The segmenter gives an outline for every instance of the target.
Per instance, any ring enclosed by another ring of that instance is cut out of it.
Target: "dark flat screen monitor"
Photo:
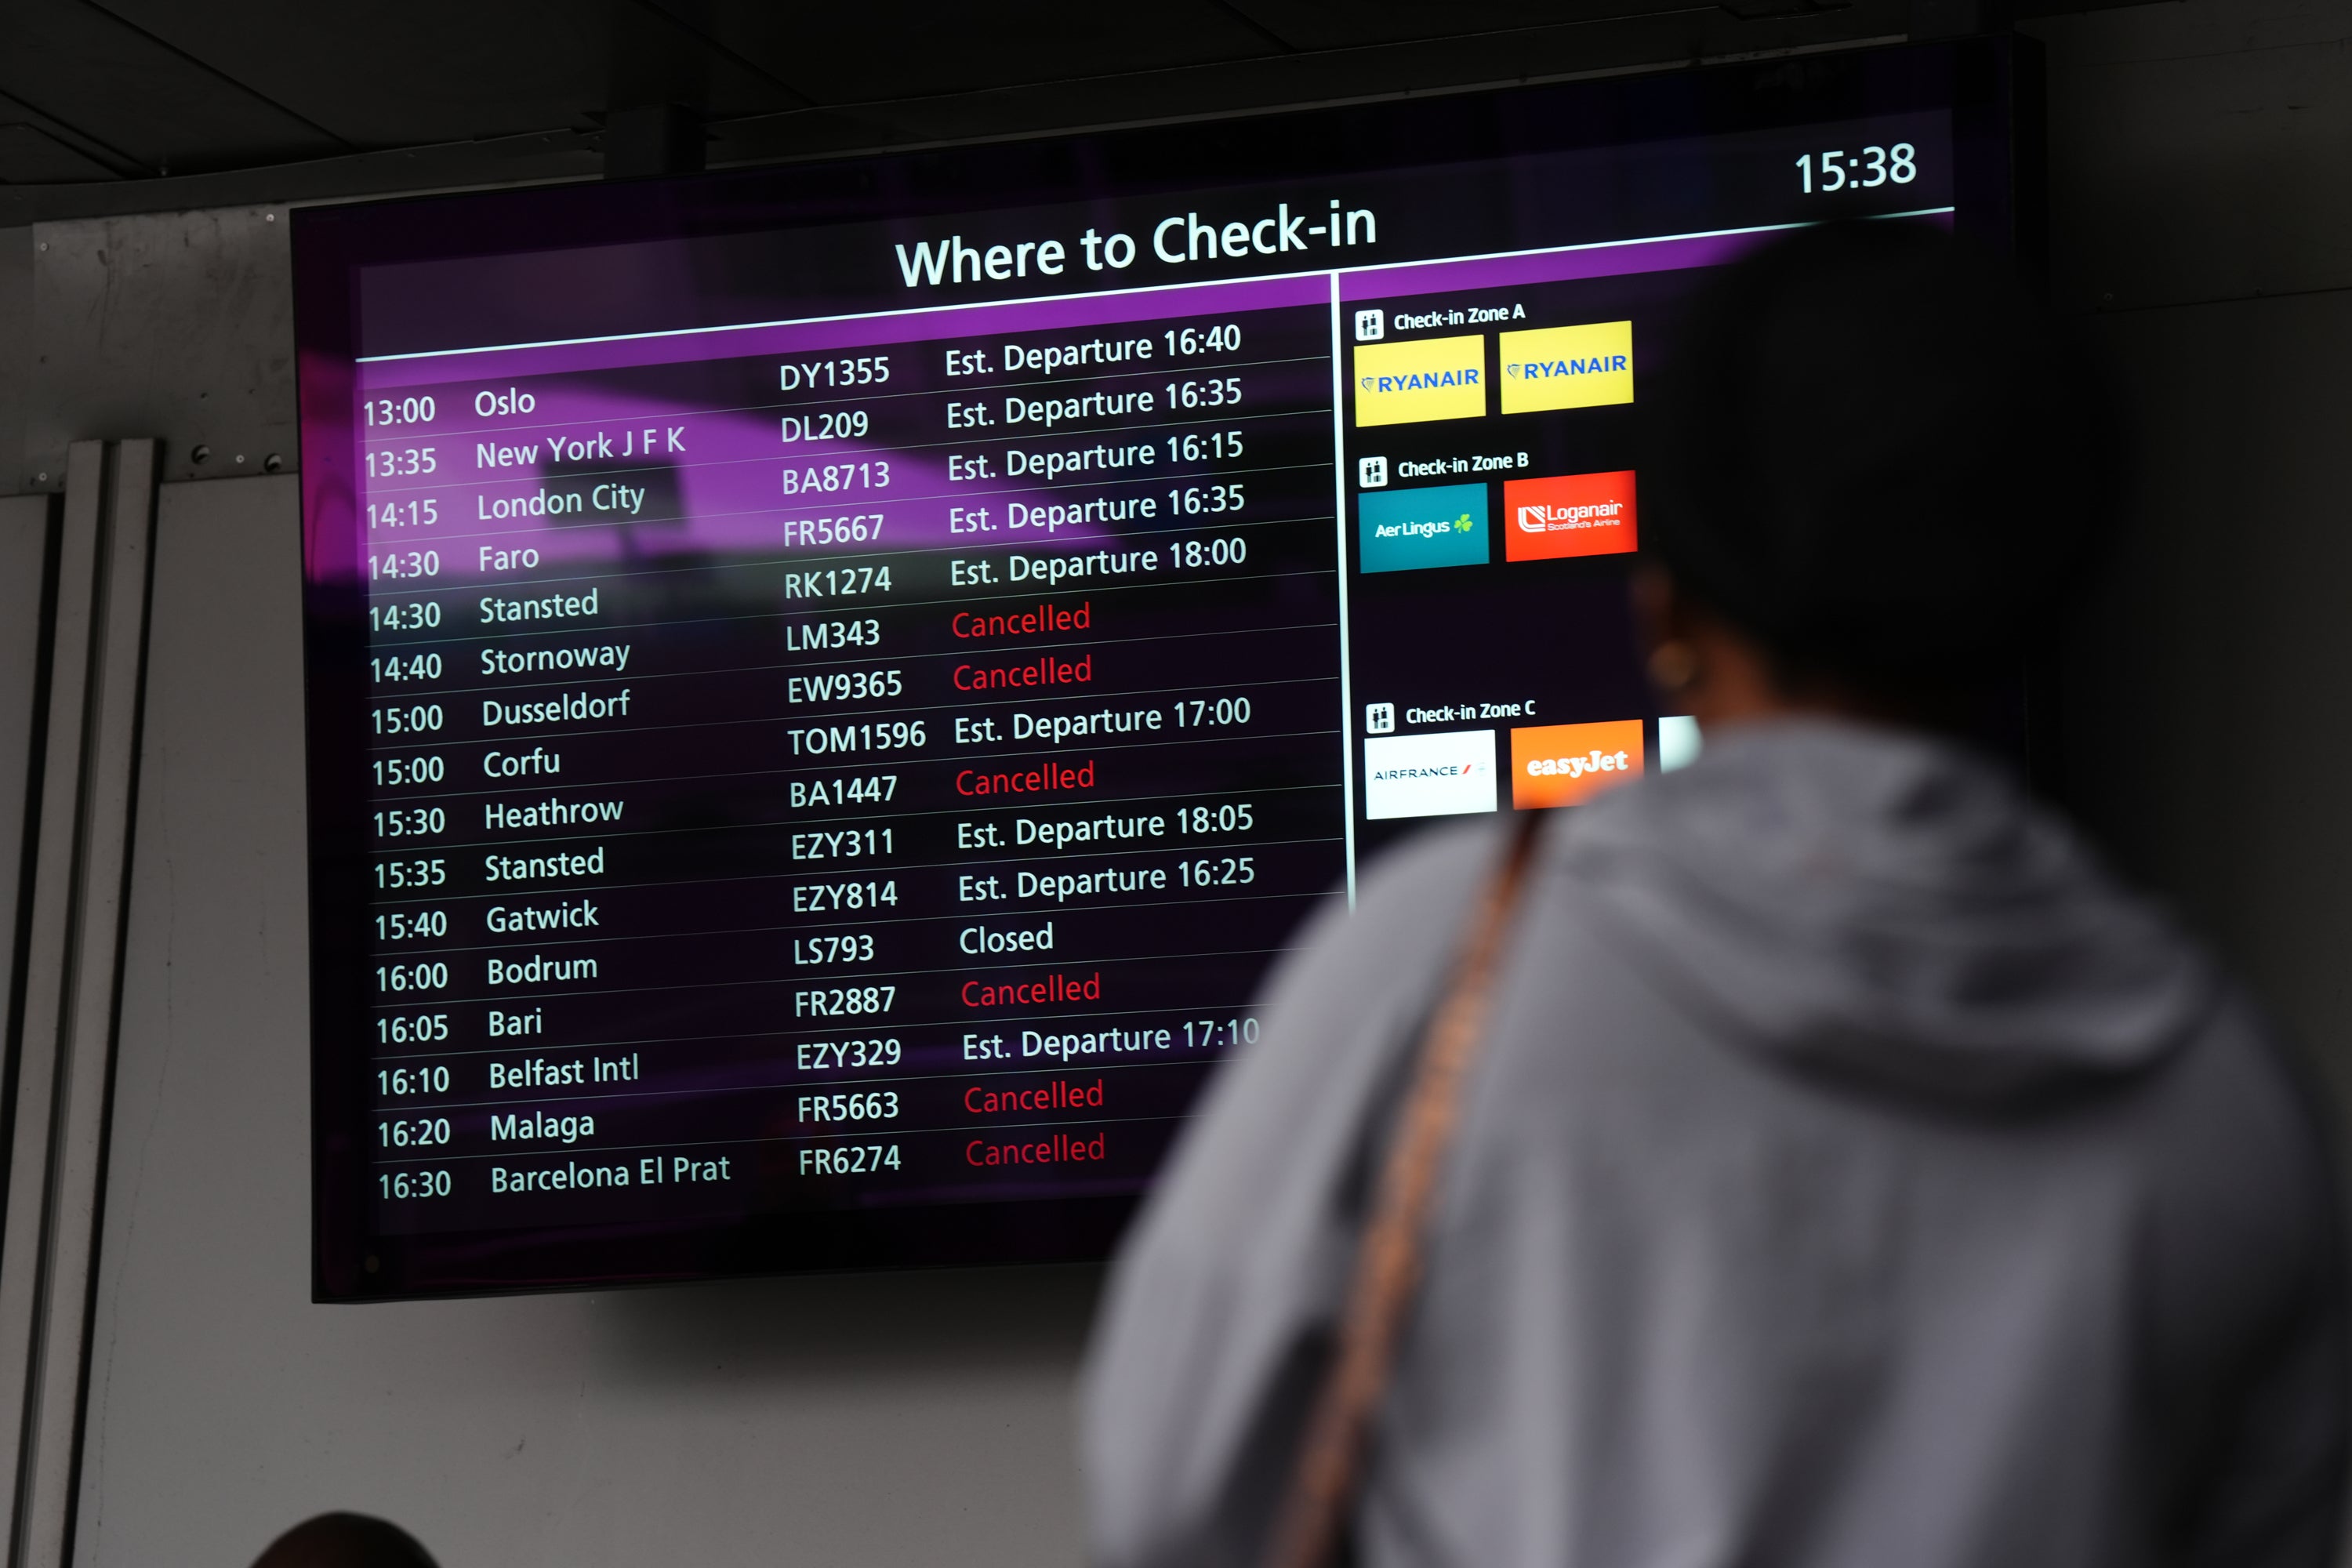
[[[1258,1041],[1260,983],[1310,916],[1349,901],[1366,856],[1432,818],[1564,806],[1689,754],[1692,727],[1655,708],[1634,654],[1622,585],[1641,532],[1635,423],[1694,282],[1787,226],[1858,216],[1949,225],[2008,249],[2030,243],[2019,45],[1977,39],[712,175],[308,208],[295,214],[306,587],[316,1295],[344,1300],[642,1282],[801,1269],[1089,1258],[1107,1253],[1221,1058]]]

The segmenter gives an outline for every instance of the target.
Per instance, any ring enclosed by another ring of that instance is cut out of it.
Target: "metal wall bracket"
[[[158,442],[77,442],[70,449],[58,561],[40,826],[33,859],[32,918],[5,1231],[0,1231],[0,1477],[6,1479],[5,1531],[8,1568],[65,1568],[71,1550],[115,1044],[137,784],[156,496]]]

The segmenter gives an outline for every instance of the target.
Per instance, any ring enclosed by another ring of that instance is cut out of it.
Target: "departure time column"
[[[947,441],[920,537],[945,537],[946,605],[910,605],[890,622],[924,656],[905,669],[909,696],[950,700],[927,749],[950,755],[924,782],[952,807],[943,820],[908,820],[895,852],[928,866],[880,886],[936,915],[893,914],[888,1067],[931,1073],[897,1097],[898,1126],[927,1133],[923,1190],[1104,1178],[1138,1185],[1210,1062],[1255,1032],[1246,1006],[1273,948],[1341,872],[1327,309],[1123,323],[1087,331],[988,333],[918,347]],[[822,1038],[802,1041],[802,1065],[866,1083]],[[800,1158],[828,1174],[822,1142]]]

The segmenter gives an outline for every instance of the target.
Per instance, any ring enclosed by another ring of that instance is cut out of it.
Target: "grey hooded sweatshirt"
[[[1990,764],[1917,735],[1811,720],[1726,731],[1692,768],[1622,787],[1551,823],[1517,919],[1488,1039],[1443,1188],[1423,1284],[1373,1439],[1353,1536],[1362,1563],[1487,1568],[2025,1568],[2121,1564],[2319,1564],[2332,1560],[2347,1440],[2347,1363],[2333,1180],[2315,1112],[2252,1012],[2179,931],[2106,877],[2074,837]],[[1083,1437],[1093,1557],[1104,1568],[1255,1567],[1329,1341],[1386,1117],[1500,836],[1491,825],[1430,832],[1374,866],[1355,914],[1323,918],[1275,978],[1264,1039],[1221,1072],[1116,1266],[1084,1385]]]

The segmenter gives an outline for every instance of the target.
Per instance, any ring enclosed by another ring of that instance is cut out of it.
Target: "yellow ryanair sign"
[[[1632,321],[1616,321],[1501,333],[1501,410],[1504,414],[1633,403],[1633,397]]]
[[[1483,333],[1446,338],[1362,345],[1355,347],[1356,424],[1362,426],[1482,416],[1487,412]]]

